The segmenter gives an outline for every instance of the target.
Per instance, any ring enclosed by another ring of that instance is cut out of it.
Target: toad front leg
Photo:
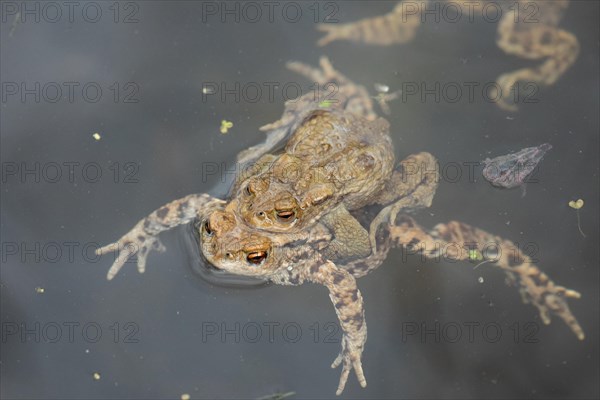
[[[362,368],[361,358],[367,335],[367,328],[364,315],[363,302],[362,296],[357,287],[355,278],[346,270],[340,268],[330,261],[320,264],[316,264],[310,267],[306,280],[321,284],[328,288],[331,301],[334,305],[343,333],[341,352],[332,364],[332,369],[342,365],[342,371],[336,395],[340,395],[343,391],[350,372],[353,368],[360,385],[364,388],[367,383]]]
[[[118,256],[109,270],[106,279],[111,280],[117,274],[129,257],[137,253],[137,266],[140,273],[145,272],[146,259],[149,251],[153,249],[160,252],[165,251],[164,247],[157,236],[161,232],[169,230],[179,225],[185,224],[223,205],[224,201],[205,194],[193,194],[169,203],[156,210],[140,221],[127,233],[117,241],[96,250],[96,255],[101,255],[118,250]]]

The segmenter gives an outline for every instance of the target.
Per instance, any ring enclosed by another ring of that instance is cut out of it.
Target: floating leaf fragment
[[[582,236],[585,238],[586,236],[581,229],[580,214],[579,210],[584,206],[584,200],[582,199],[578,199],[577,201],[573,201],[573,200],[569,201],[568,205],[577,211],[577,216],[578,228]]]
[[[180,398],[182,399],[180,400],[190,400],[191,396],[189,394],[185,393],[183,394],[182,394]]]
[[[43,294],[45,291],[45,289],[41,287],[36,287],[35,290],[35,292],[39,294]]]
[[[220,130],[221,134],[225,134],[228,133],[228,130],[233,127],[233,122],[225,120],[222,120],[221,123]]]
[[[517,152],[484,160],[483,163],[485,166],[483,172],[483,177],[495,187],[506,188],[512,188],[520,186],[529,181],[528,178],[548,151],[553,147],[549,144],[544,142],[541,146],[525,148]]]
[[[93,379],[97,381],[101,379],[101,375],[97,372],[94,372],[93,375]]]
[[[324,99],[326,100],[323,100],[319,103],[318,104],[319,107],[324,108],[328,108],[332,105],[333,101],[334,100],[328,99]]]
[[[569,201],[569,203],[568,203],[571,208],[578,210],[582,208],[584,204],[584,201],[581,199],[576,200],[578,201]]]
[[[97,141],[101,140],[101,135],[97,132],[93,134],[92,137]]]

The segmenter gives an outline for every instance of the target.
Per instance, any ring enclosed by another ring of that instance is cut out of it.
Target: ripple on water
[[[265,286],[269,283],[267,280],[231,274],[220,270],[211,265],[202,255],[200,249],[200,237],[198,232],[194,227],[196,222],[192,222],[185,227],[186,228],[179,231],[181,232],[180,238],[186,250],[188,265],[199,278],[207,282],[216,286],[232,288],[257,288]]]

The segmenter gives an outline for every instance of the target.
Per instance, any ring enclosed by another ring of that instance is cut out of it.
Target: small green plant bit
[[[585,202],[581,199],[576,200],[578,201],[569,201],[569,206],[577,211],[577,216],[578,228],[581,234],[585,239],[586,237],[581,228],[580,219],[580,215],[579,210],[583,207],[584,203]]]
[[[233,127],[233,122],[225,120],[222,120],[221,123],[220,130],[221,134],[225,134],[228,133],[228,130]]]

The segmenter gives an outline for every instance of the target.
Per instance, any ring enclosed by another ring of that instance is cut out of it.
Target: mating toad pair
[[[469,249],[452,257],[469,260],[473,251],[483,254],[485,244],[496,243],[498,250],[492,264],[505,271],[510,281],[518,285],[523,301],[537,306],[544,323],[550,323],[550,313],[562,318],[580,340],[584,338],[582,329],[568,308],[566,298],[580,298],[578,292],[556,285],[511,242],[459,222],[438,225],[431,231],[421,227],[406,213],[430,206],[438,184],[437,163],[430,153],[417,153],[396,164],[387,121],[374,115],[372,99],[364,87],[355,84],[334,69],[326,58],[322,58],[320,70],[297,62],[287,66],[320,85],[334,82],[338,90],[335,94],[315,99],[313,92],[287,104],[281,120],[261,128],[267,132],[267,142],[244,151],[238,155],[238,161],[251,166],[237,177],[227,200],[218,199],[205,194],[192,194],[161,207],[142,220],[118,241],[98,250],[98,255],[119,250],[119,255],[107,274],[111,280],[130,256],[136,253],[138,270],[144,273],[148,252],[152,250],[164,251],[157,234],[183,224],[193,223],[198,231],[203,255],[215,267],[234,274],[263,278],[278,284],[291,285],[312,282],[327,286],[343,332],[342,349],[331,367],[343,366],[337,394],[342,393],[350,371],[354,370],[361,386],[367,386],[360,361],[367,334],[362,297],[355,280],[381,265],[391,247],[402,246],[432,257],[448,256],[441,251],[450,243]]]

